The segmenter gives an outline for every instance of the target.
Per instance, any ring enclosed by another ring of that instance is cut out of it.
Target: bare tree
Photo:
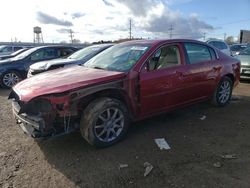
[[[228,36],[225,41],[226,41],[226,43],[230,45],[234,43],[234,37],[232,36]]]

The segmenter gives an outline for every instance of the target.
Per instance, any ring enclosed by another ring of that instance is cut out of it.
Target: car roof
[[[41,46],[33,47],[33,49],[37,49],[48,48],[54,48],[52,47],[61,48],[73,48],[77,49],[77,48],[72,46],[68,46],[64,45],[66,46],[62,45],[47,45],[45,46]]]
[[[201,41],[190,39],[161,39],[153,40],[149,39],[147,40],[133,40],[121,43],[119,44],[138,44],[153,45],[157,45],[165,43],[175,43],[186,42],[190,42],[202,44],[206,44],[207,46],[207,44]]]

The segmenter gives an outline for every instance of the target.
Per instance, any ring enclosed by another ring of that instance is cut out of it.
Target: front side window
[[[194,64],[203,62],[212,60],[212,56],[211,55],[208,47],[204,45],[200,44],[190,43],[185,43],[184,45],[186,50],[189,61],[190,64]],[[214,55],[215,57],[215,54]]]
[[[31,55],[31,60],[36,61],[47,59],[50,59],[58,57],[56,55],[56,50],[54,49],[43,49],[41,50],[40,50]]]
[[[151,46],[147,44],[118,44],[104,51],[93,58],[83,65],[84,66],[91,68],[103,69],[113,71],[126,72],[130,70],[138,61],[149,48]]]
[[[170,46],[165,46],[159,49],[149,60],[149,68],[148,68],[150,71],[160,69],[162,69],[175,66],[181,64],[180,59],[180,53],[178,47],[174,45],[168,45]]]

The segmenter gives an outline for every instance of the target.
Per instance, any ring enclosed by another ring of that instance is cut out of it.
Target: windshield
[[[126,72],[130,70],[132,66],[136,63],[149,48],[150,47],[149,45],[141,44],[118,44],[106,50],[92,59],[83,65],[90,68],[95,68],[108,70],[115,71]]]
[[[2,48],[3,49],[7,46],[0,46],[0,52],[2,52]]]
[[[239,55],[250,55],[250,47],[247,48],[239,53]]]
[[[19,50],[18,50],[12,53],[11,55],[15,56],[16,55],[17,55],[22,52],[26,50],[28,50],[24,48]]]
[[[20,54],[13,58],[14,59],[22,59],[26,57],[38,49],[39,48],[33,48],[31,49],[30,49]]]
[[[87,47],[76,52],[69,56],[68,59],[75,59],[77,60],[82,59],[88,56],[93,55],[99,52],[103,47],[91,46],[89,47]]]

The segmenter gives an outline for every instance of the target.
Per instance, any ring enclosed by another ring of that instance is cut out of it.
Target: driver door
[[[166,110],[167,109],[175,106],[182,102],[181,98],[183,94],[182,95],[182,90],[183,82],[181,74],[184,70],[184,66],[181,60],[181,47],[177,44],[163,46],[157,50],[151,58],[146,62],[145,66],[140,74],[140,90],[141,116],[145,116]]]

